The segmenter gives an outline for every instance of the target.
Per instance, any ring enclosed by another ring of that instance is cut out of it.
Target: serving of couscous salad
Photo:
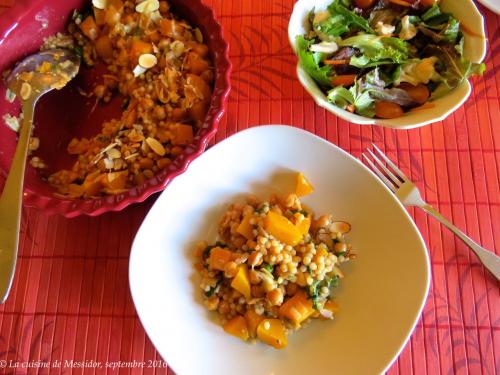
[[[206,308],[217,313],[226,332],[245,341],[258,339],[278,349],[287,347],[287,335],[293,331],[302,328],[311,318],[332,319],[339,308],[332,296],[332,291],[343,277],[340,265],[355,258],[352,247],[346,240],[345,236],[351,229],[347,222],[334,220],[332,214],[325,214],[318,217],[300,201],[300,197],[312,193],[315,189],[303,174],[298,173],[295,192],[284,196],[272,195],[267,201],[250,196],[244,204],[232,203],[222,217],[218,229],[219,240],[214,244],[210,245],[203,241],[197,245],[196,253],[197,261],[196,268],[201,276],[201,287]]]

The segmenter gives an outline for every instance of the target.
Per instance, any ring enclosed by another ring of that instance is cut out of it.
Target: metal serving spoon
[[[17,258],[21,213],[23,184],[29,141],[32,129],[35,105],[41,96],[54,89],[61,89],[77,74],[80,66],[80,58],[71,51],[62,49],[52,49],[29,56],[17,65],[7,78],[6,82],[8,89],[20,99],[22,106],[23,119],[18,142],[10,170],[0,200],[0,303],[3,304],[6,300],[11,287]]]

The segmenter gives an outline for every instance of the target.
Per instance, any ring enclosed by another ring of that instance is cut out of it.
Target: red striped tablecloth
[[[500,18],[481,6],[489,39],[486,74],[474,80],[474,90],[470,99],[447,120],[415,130],[401,131],[349,124],[317,107],[295,78],[295,58],[288,44],[286,28],[294,0],[247,1],[229,0],[207,0],[214,8],[225,29],[225,34],[231,45],[231,57],[234,67],[229,107],[216,138],[217,142],[240,130],[259,124],[278,123],[292,124],[325,138],[356,156],[373,141],[382,146],[422,188],[426,199],[471,236],[489,249],[500,253],[500,115],[499,102],[500,80]],[[72,220],[46,215],[34,209],[24,209],[18,266],[11,296],[5,305],[0,307],[0,363],[18,363],[20,368],[0,369],[0,373],[72,373],[71,369],[64,366],[64,361],[87,362],[144,362],[146,368],[121,369],[120,373],[145,374],[171,374],[149,341],[136,315],[128,289],[128,257],[132,239],[155,197],[145,203],[133,206],[120,213],[106,214],[96,218],[80,217]],[[499,284],[490,277],[464,244],[421,211],[410,211],[428,244],[432,265],[432,285],[425,308],[410,341],[390,370],[389,374],[494,374],[500,371],[500,313]],[[25,369],[21,365],[61,361],[61,369]],[[13,4],[14,0],[0,0],[0,13]],[[73,373],[105,373],[91,369],[73,369]]]

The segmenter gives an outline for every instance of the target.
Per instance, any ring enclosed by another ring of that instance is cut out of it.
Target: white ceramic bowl
[[[147,333],[161,355],[177,374],[257,375],[332,374],[375,374],[384,371],[397,356],[407,341],[422,310],[429,286],[430,273],[428,256],[423,240],[406,211],[382,183],[361,163],[337,147],[307,132],[286,126],[264,126],[240,132],[210,149],[193,162],[188,170],[170,183],[149,212],[135,238],[131,251],[129,276],[131,292],[138,314]],[[341,308],[334,321],[314,321],[304,329],[290,336],[288,347],[280,351],[261,343],[252,345],[228,335],[205,308],[201,299],[200,279],[194,269],[193,247],[198,240],[214,241],[220,217],[229,203],[250,193],[265,197],[274,192],[290,192],[294,187],[295,171],[303,171],[317,189],[303,200],[318,213],[333,213],[337,219],[348,221],[353,225],[349,237],[358,255],[357,259],[343,268],[346,275],[335,294]]]
[[[305,89],[314,99],[317,104],[343,119],[350,122],[363,125],[368,124],[380,125],[392,128],[407,129],[421,126],[443,120],[464,103],[471,93],[471,86],[468,80],[464,82],[452,92],[445,96],[432,102],[434,107],[407,113],[402,117],[394,119],[373,119],[354,114],[340,108],[329,102],[324,94],[315,82],[298,63],[297,68],[297,77]],[[472,0],[440,0],[442,9],[453,14],[463,25],[463,30],[472,30],[474,35],[464,31],[465,40],[464,51],[464,56],[471,61],[478,63],[484,60],[486,52],[486,42],[483,18]],[[296,43],[297,36],[305,34],[308,30],[307,18],[311,10],[324,10],[333,0],[298,0],[294,7],[289,23],[288,30],[289,40],[293,49],[297,54]]]

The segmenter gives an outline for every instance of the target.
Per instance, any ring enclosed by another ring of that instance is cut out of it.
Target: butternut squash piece
[[[195,74],[188,74],[187,77],[187,83],[193,87],[197,94],[197,95],[201,96],[201,100],[205,101],[209,101],[211,97],[212,91],[210,86],[208,85],[206,81],[201,78],[201,77]]]
[[[233,253],[230,251],[226,249],[224,249],[220,247],[215,247],[210,251],[210,255],[209,260],[210,268],[216,270],[224,271],[224,267],[226,263],[230,261],[232,258]]]
[[[124,8],[124,2],[121,0],[108,0],[107,8],[111,6],[115,8],[115,10],[119,12],[120,13],[122,13]]]
[[[226,323],[223,328],[225,332],[238,338],[244,341],[248,340],[249,336],[248,328],[247,327],[247,323],[244,317],[240,315],[238,315]]]
[[[175,145],[185,145],[190,144],[193,140],[193,129],[191,125],[182,124],[178,124],[174,131],[174,136],[172,140],[172,144]]]
[[[253,231],[253,227],[250,223],[250,218],[251,220],[252,215],[246,215],[241,222],[237,229],[237,232],[249,240],[252,240],[254,237]]]
[[[205,119],[208,109],[208,103],[204,101],[198,101],[193,104],[191,108],[189,108],[188,112],[191,118],[192,119],[199,123],[202,123]]]
[[[83,184],[84,192],[83,196],[86,198],[98,195],[102,190],[103,188],[103,175],[97,174],[99,173],[96,173],[88,175]]]
[[[194,52],[189,52],[187,55],[185,65],[189,72],[198,75],[202,74],[205,71],[209,69],[209,65],[208,61],[204,59]]]
[[[297,221],[295,224],[295,225],[299,231],[300,231],[303,236],[307,234],[309,231],[311,223],[311,219],[308,217],[304,217],[301,221]]]
[[[112,57],[113,55],[113,46],[111,40],[108,35],[104,35],[100,37],[95,41],[95,48],[98,55],[103,59],[107,59]]]
[[[108,173],[104,176],[103,177],[103,184],[106,188],[114,190],[117,189],[124,189],[127,181],[128,173],[127,171],[121,171],[119,172],[112,172]]]
[[[160,22],[160,30],[163,35],[166,36],[172,37],[173,22],[175,21],[168,19],[162,19]]]
[[[105,20],[106,24],[112,27],[120,21],[123,10],[124,5],[122,1],[120,0],[110,0],[108,4],[107,5],[105,12]]]
[[[300,326],[300,324],[312,315],[315,311],[312,301],[307,296],[305,292],[301,290],[288,300],[280,307],[279,311],[279,315],[288,319],[296,325],[294,326]]]
[[[257,328],[257,337],[262,341],[267,344],[272,346],[277,349],[282,349],[288,345],[285,327],[280,319],[263,319],[259,324]]]
[[[81,197],[84,193],[85,191],[83,186],[82,185],[74,184],[69,184],[68,187],[68,195],[73,198],[77,198]]]
[[[314,188],[311,183],[307,180],[303,173],[298,173],[297,175],[297,179],[295,192],[297,196],[304,196],[309,194],[313,192]]]
[[[98,27],[95,22],[94,18],[92,16],[88,16],[81,22],[79,26],[83,34],[87,37],[92,40],[94,40],[97,38],[99,31]]]
[[[230,286],[239,292],[248,300],[251,298],[251,284],[250,286],[248,267],[246,264],[241,264],[236,275],[233,279]]]
[[[262,315],[257,314],[253,308],[251,308],[246,311],[245,316],[249,333],[251,337],[257,337],[257,328],[260,323],[264,318]]]
[[[98,26],[102,26],[106,24],[106,20],[105,17],[106,13],[105,10],[96,8],[94,6],[94,10],[93,8],[94,13],[95,21]]]
[[[267,215],[264,221],[264,227],[266,231],[280,241],[292,246],[294,246],[298,244],[302,238],[302,234],[300,230],[291,222],[285,217],[275,212],[270,211]]]
[[[151,53],[153,49],[151,43],[147,43],[139,39],[134,39],[131,44],[130,49],[130,55],[134,65],[137,64],[139,57],[143,54]]]

